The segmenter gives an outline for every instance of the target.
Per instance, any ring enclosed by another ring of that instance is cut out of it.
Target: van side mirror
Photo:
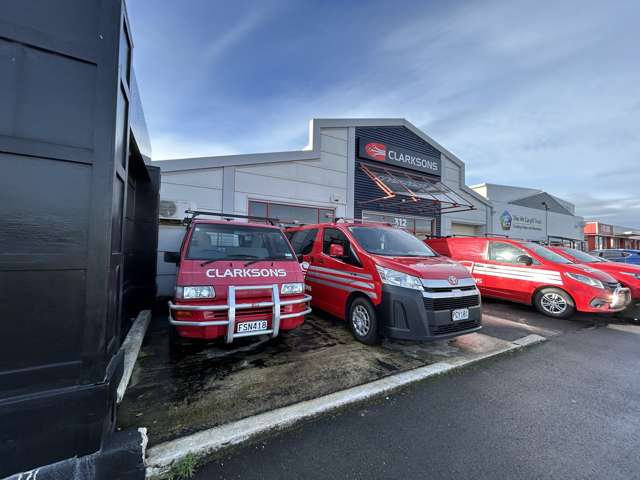
[[[527,265],[527,266],[531,266],[533,263],[533,258],[528,255],[519,255],[516,259],[516,263],[519,263]]]
[[[179,252],[164,252],[164,261],[167,263],[173,263],[177,265],[180,261],[180,256]]]
[[[332,243],[329,248],[329,255],[330,257],[343,258],[344,256],[344,248],[342,245],[338,244]]]

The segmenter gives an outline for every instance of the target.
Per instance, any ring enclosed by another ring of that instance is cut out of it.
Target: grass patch
[[[169,480],[188,480],[192,478],[195,474],[197,465],[197,459],[193,454],[189,453],[181,460],[172,466],[169,472],[168,477]]]

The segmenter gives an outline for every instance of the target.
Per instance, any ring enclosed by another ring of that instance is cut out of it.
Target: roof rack
[[[354,218],[337,217],[334,218],[332,223],[352,223],[357,224],[355,223],[364,224],[383,224],[387,225],[394,226],[391,222],[370,220],[366,220]]]
[[[230,221],[233,219],[239,218],[251,220],[260,220],[269,222],[272,226],[279,226],[280,219],[276,218],[256,216],[252,215],[229,214],[227,213],[216,212],[201,210],[193,210],[189,209],[184,212],[192,216],[183,218],[183,225],[189,226],[196,217],[202,215],[219,217],[228,221]]]

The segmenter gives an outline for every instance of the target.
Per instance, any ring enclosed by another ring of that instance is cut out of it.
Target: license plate
[[[464,308],[460,309],[456,309],[452,311],[452,320],[454,321],[458,321],[465,320],[469,318],[469,309],[467,308]]]
[[[239,323],[237,325],[237,333],[254,332],[256,331],[267,330],[267,320],[262,320],[260,321],[255,321]]]

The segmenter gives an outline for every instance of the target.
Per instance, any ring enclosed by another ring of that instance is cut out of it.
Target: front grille
[[[621,286],[620,283],[616,282],[605,282],[605,286],[609,289],[611,290],[615,290]]]
[[[468,320],[470,321],[458,322],[452,323],[444,325],[437,325],[432,327],[432,335],[445,335],[459,332],[476,328],[481,325],[479,320]]]
[[[257,308],[241,309],[236,310],[236,320],[242,319],[246,317],[252,317],[256,316],[269,317],[269,319],[272,315],[272,307],[261,307]],[[221,319],[228,319],[228,310],[224,310],[222,311],[213,311],[209,313],[209,317],[216,320]]]
[[[469,286],[453,287],[423,287],[425,291],[430,292],[449,292],[455,290],[468,291],[475,290],[477,286],[473,285],[467,285]]]
[[[439,310],[448,310],[478,306],[480,303],[479,295],[474,295],[472,296],[439,298],[432,298],[424,297],[424,305],[426,309],[438,311]]]

